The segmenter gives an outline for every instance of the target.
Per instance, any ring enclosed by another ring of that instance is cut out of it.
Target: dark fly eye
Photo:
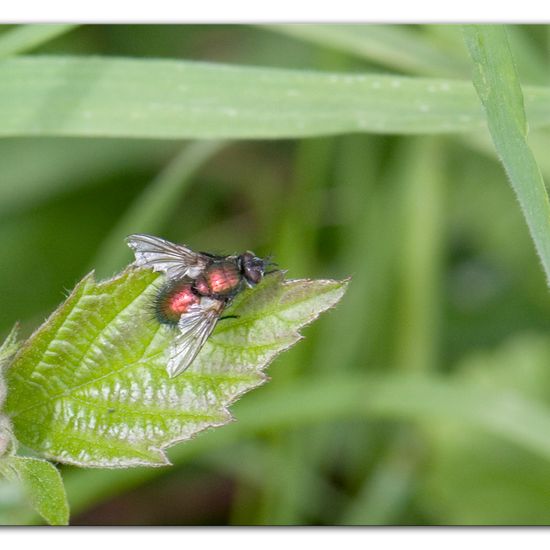
[[[249,284],[254,285],[258,284],[263,279],[265,264],[263,260],[255,256],[251,252],[246,252],[241,257],[241,267],[243,275]]]
[[[257,267],[246,267],[245,270],[245,276],[248,281],[253,284],[258,284],[261,280],[263,276],[263,269],[261,269]]]

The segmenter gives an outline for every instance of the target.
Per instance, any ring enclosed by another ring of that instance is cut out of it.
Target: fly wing
[[[203,298],[200,303],[190,307],[188,312],[182,314],[178,323],[178,328],[179,332],[171,348],[167,368],[168,372],[171,377],[175,377],[185,371],[195,358],[212,332],[225,306],[224,302],[207,298]]]
[[[149,267],[156,271],[164,272],[168,278],[180,278],[187,276],[194,278],[198,277],[206,266],[209,260],[206,256],[194,252],[188,248],[182,245],[178,245],[157,237],[143,234],[133,234],[126,238],[127,245],[134,251],[135,258],[135,265],[142,267]]]

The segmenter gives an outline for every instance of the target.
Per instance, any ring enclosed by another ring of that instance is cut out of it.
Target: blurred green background
[[[63,467],[74,525],[351,524],[371,525],[420,524],[550,524],[550,451],[531,443],[527,431],[550,443],[550,433],[521,423],[516,402],[550,416],[550,301],[545,279],[518,204],[484,132],[469,134],[411,135],[354,134],[289,140],[243,140],[221,143],[102,138],[3,138],[0,142],[0,335],[5,335],[17,319],[28,336],[90,269],[109,277],[132,259],[121,238],[124,234],[145,230],[195,249],[230,253],[250,249],[262,255],[272,254],[290,277],[354,278],[342,303],[303,332],[307,338],[273,362],[269,384],[244,397],[233,409],[238,422],[171,449],[174,467],[120,471],[83,470]],[[97,55],[196,60],[255,66],[470,79],[471,64],[458,27],[450,25],[402,26],[344,26],[130,25],[84,25],[39,45],[31,54]],[[550,34],[547,26],[510,26],[509,38],[523,84],[549,84]],[[4,523],[35,520],[15,487],[0,484],[0,520]],[[346,402],[345,389],[370,376],[374,382],[363,412],[329,404]],[[253,422],[264,413],[264,394],[297,413],[287,421]],[[538,130],[531,136],[536,155],[547,154],[548,130]],[[502,414],[518,424],[514,432],[499,429]],[[424,384],[419,391],[406,383],[410,376]],[[483,396],[499,395],[496,409]],[[458,390],[447,400],[441,386]],[[412,405],[385,405],[393,399]],[[164,191],[171,199],[155,201]]]

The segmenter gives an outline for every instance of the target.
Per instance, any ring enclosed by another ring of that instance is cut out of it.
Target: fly
[[[174,377],[185,371],[190,365],[212,332],[225,309],[237,294],[246,288],[251,288],[260,283],[266,273],[266,267],[272,265],[270,261],[258,257],[252,252],[248,251],[239,255],[221,256],[203,252],[195,252],[183,245],[178,245],[157,237],[143,234],[134,234],[126,238],[127,243],[134,253],[136,266],[149,268],[165,274],[166,280],[155,300],[155,313],[160,323],[176,327],[178,332],[171,347],[167,368],[169,375]]]

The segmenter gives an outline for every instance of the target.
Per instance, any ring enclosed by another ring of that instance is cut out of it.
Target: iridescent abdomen
[[[241,275],[235,262],[228,261],[226,262],[217,262],[208,267],[205,271],[195,282],[194,286],[198,293],[204,296],[227,296],[232,294],[238,289],[242,279]]]

